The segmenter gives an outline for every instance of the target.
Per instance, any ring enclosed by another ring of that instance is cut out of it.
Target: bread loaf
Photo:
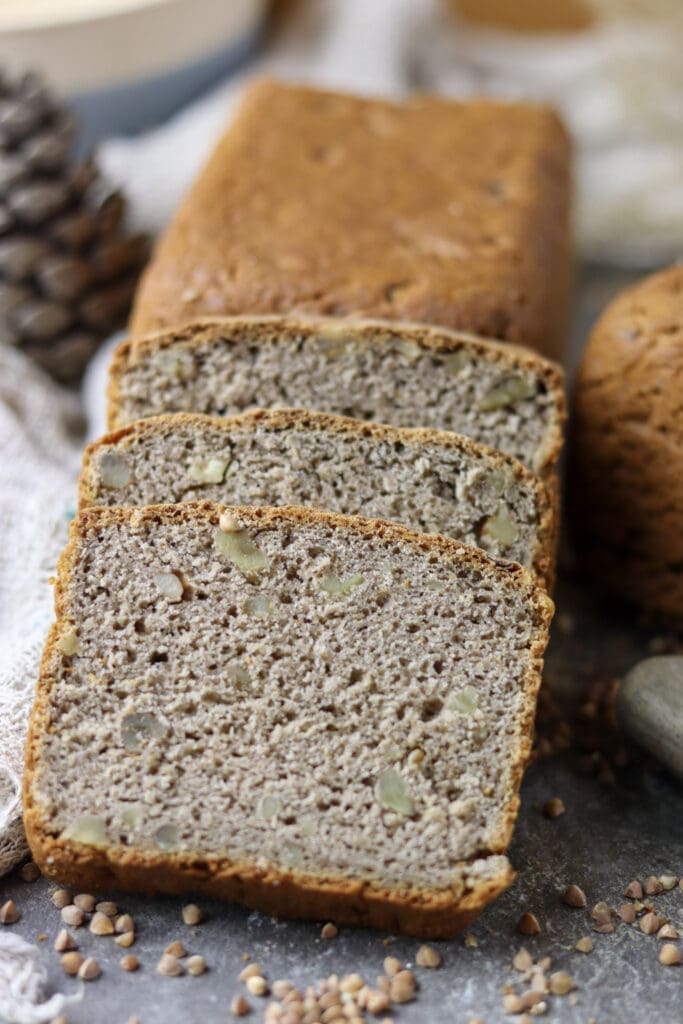
[[[29,731],[24,796],[25,827],[34,858],[48,878],[83,888],[205,893],[242,902],[273,914],[365,924],[414,935],[448,936],[464,926],[513,878],[506,852],[517,811],[520,780],[530,751],[534,708],[552,603],[525,570],[439,536],[425,536],[397,525],[297,508],[231,508],[192,504],[124,509],[91,508],[78,515],[58,571],[55,622],[46,647]]]
[[[683,266],[678,265],[650,276],[616,297],[595,326],[582,358],[576,381],[570,496],[577,555],[592,575],[615,594],[676,625],[683,625],[683,326]]]
[[[429,322],[523,344],[557,357],[561,354],[568,310],[571,257],[569,232],[570,158],[568,138],[556,115],[548,107],[488,101],[457,102],[437,97],[416,97],[401,103],[365,99],[263,80],[252,86],[234,122],[198,178],[160,242],[138,292],[131,328],[136,336],[209,315],[291,312]]]

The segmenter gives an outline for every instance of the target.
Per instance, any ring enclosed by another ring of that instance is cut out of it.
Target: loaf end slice
[[[49,878],[86,887],[213,894],[273,913],[370,925],[415,935],[447,936],[465,926],[513,877],[505,854],[517,811],[521,776],[530,751],[532,724],[552,603],[524,569],[437,536],[429,537],[392,524],[296,508],[224,508],[208,503],[138,509],[91,509],[79,514],[60,564],[56,593],[57,618],[46,647],[29,731],[24,797],[26,831],[34,857]]]
[[[295,406],[403,427],[420,427],[461,433],[514,457],[547,480],[553,479],[562,445],[565,410],[562,369],[528,350],[425,325],[303,317],[235,317],[203,321],[161,334],[125,341],[116,351],[111,368],[108,417],[111,430],[145,417],[178,411],[230,417],[252,408]]]
[[[171,414],[140,420],[106,436],[86,449],[79,486],[80,507],[147,505],[203,500],[242,505],[305,505],[339,513],[394,520],[426,533],[440,533],[486,551],[490,556],[511,559],[533,570],[550,590],[554,561],[553,510],[544,484],[518,461],[462,436],[443,431],[389,427],[330,414],[293,409],[251,411],[236,417],[219,418],[193,414]]]

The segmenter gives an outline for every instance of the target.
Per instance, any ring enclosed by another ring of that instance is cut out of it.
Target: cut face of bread
[[[273,913],[359,923],[415,934],[447,935],[466,925],[512,877],[505,855],[517,810],[520,779],[529,754],[534,710],[552,603],[520,566],[492,561],[476,550],[387,523],[300,509],[226,509],[207,503],[134,509],[91,509],[79,514],[60,564],[56,596],[57,618],[46,647],[29,735],[24,799],[26,830],[34,857],[48,877],[84,886],[175,892],[196,891],[238,900]]]
[[[226,419],[186,414],[167,415],[138,421],[90,446],[86,452],[80,484],[80,507],[146,505],[205,500],[228,504],[307,505],[339,513],[394,520],[426,533],[440,533],[483,549],[495,557],[512,559],[536,572],[543,581],[548,578],[554,560],[552,511],[544,484],[517,461],[466,438],[446,432],[392,428],[332,415],[298,410],[260,411]]]
[[[169,333],[124,342],[115,353],[110,382],[109,428],[115,429],[143,417],[174,412],[193,412],[227,417],[255,407],[297,406],[403,427],[425,427],[463,434],[512,456],[543,477],[553,474],[561,448],[564,411],[561,370],[552,363],[524,350],[432,327],[371,322],[266,317],[229,319],[198,323]]]

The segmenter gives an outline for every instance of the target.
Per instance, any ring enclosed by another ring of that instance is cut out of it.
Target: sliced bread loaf
[[[427,533],[440,533],[526,566],[548,583],[554,561],[552,512],[546,490],[538,478],[516,460],[462,436],[443,431],[393,428],[323,413],[300,410],[256,411],[225,419],[189,414],[164,415],[139,421],[101,439],[86,450],[80,482],[80,507],[176,503],[203,499],[228,504],[305,505],[336,512],[398,521]]]
[[[116,352],[111,369],[109,423],[111,430],[143,417],[172,412],[195,412],[226,417],[254,407],[296,406],[404,427],[425,427],[464,434],[512,456],[543,477],[553,476],[561,446],[565,410],[561,370],[554,364],[526,350],[433,327],[375,322],[283,317],[262,317],[203,321],[166,333],[124,342]]]
[[[29,732],[24,793],[25,827],[33,855],[47,877],[83,887],[214,894],[277,914],[370,925],[408,934],[446,936],[465,926],[513,877],[506,853],[517,811],[520,780],[530,751],[534,711],[552,603],[522,566],[495,562],[477,550],[388,523],[297,508],[232,508],[200,503],[135,509],[92,508],[79,514],[59,566],[55,622],[46,646]]]

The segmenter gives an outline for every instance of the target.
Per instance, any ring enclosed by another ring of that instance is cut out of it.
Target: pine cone
[[[37,75],[29,74],[14,82],[0,71],[0,341],[22,348],[62,383],[76,383],[100,342],[125,323],[139,273],[148,253],[147,239],[141,235],[126,235],[123,225],[125,201],[119,192],[107,193],[92,161],[74,165],[71,153],[76,134],[73,115],[55,101]]]

